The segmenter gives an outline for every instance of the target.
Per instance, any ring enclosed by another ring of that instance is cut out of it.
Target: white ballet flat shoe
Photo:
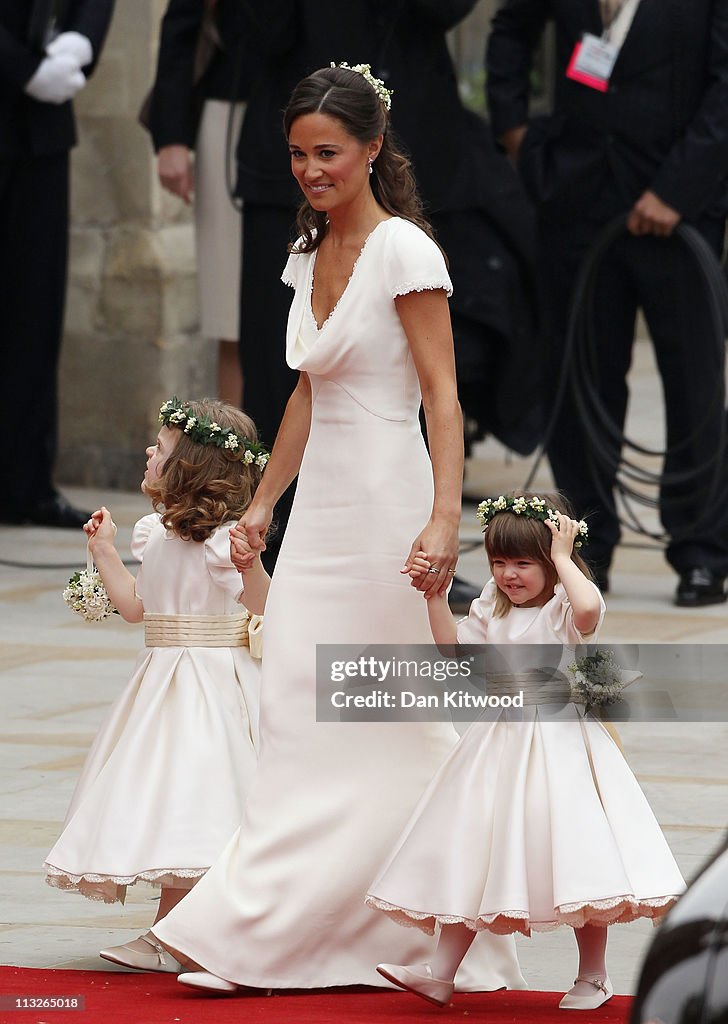
[[[432,976],[432,970],[429,964],[415,965],[416,969],[410,966],[382,963],[376,966],[377,972],[392,983],[403,989],[419,996],[431,1004],[442,1007],[449,1004],[454,990],[454,983],[436,979]]]
[[[595,976],[578,976],[573,984],[584,982],[593,986],[595,990],[593,994],[587,995],[577,995],[567,992],[559,1003],[559,1008],[577,1010],[592,1010],[598,1008],[611,998],[614,993],[612,983],[608,977],[603,978]]]
[[[133,941],[134,943],[143,942],[148,946],[148,951],[142,951],[132,948],[131,943],[123,944],[99,951],[100,957],[113,963],[138,970],[153,972],[178,973],[182,969],[182,965],[160,944],[150,930]]]
[[[193,971],[179,974],[177,979],[179,983],[184,985],[202,990],[221,993],[232,993],[238,990],[239,986],[210,972],[204,971]]]

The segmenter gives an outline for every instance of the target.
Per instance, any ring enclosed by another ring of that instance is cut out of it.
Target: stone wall
[[[144,448],[157,433],[156,411],[163,399],[173,392],[188,395],[212,392],[215,378],[214,345],[201,343],[197,333],[197,312],[192,224],[180,201],[163,193],[157,182],[149,137],[137,121],[137,112],[154,72],[160,18],[165,6],[164,0],[118,0],[111,30],[98,70],[76,101],[80,144],[73,154],[71,255],[65,337],[60,374],[60,446],[57,477],[63,482],[136,489],[143,469]]]
[[[156,411],[163,399],[173,393],[190,396],[214,393],[216,347],[198,338],[193,236],[189,215],[180,202],[164,193],[158,184],[148,137],[136,120],[139,107],[154,74],[159,24],[167,0],[117,0],[113,23],[98,70],[76,101],[80,144],[73,154],[71,255],[65,337],[60,373],[60,444],[57,473],[60,482],[119,488],[137,488],[146,446],[157,433]],[[483,0],[451,36],[453,52],[473,106],[481,106],[483,43],[488,20],[497,0]]]

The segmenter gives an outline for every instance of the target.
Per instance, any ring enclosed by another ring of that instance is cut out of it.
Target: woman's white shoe
[[[613,985],[608,977],[603,978],[599,976],[582,976],[576,978],[574,984],[587,983],[595,988],[593,994],[585,995],[578,995],[567,992],[559,1003],[559,1009],[590,1010],[596,1009],[612,997],[613,993]]]
[[[179,974],[177,979],[181,984],[202,990],[223,993],[231,993],[237,991],[239,987],[237,984],[229,981],[206,971],[195,971]]]
[[[376,966],[377,972],[392,983],[403,989],[419,996],[432,1004],[443,1007],[449,1004],[455,986],[451,982],[435,979],[432,974],[432,970],[429,964],[423,964],[411,966],[382,963]]]

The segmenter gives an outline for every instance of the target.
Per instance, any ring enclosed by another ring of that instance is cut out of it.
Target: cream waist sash
[[[145,647],[258,647],[261,645],[252,643],[253,636],[260,634],[263,620],[261,616],[251,616],[246,612],[230,615],[172,615],[152,613],[144,613]],[[261,657],[259,651],[250,650],[253,656]]]
[[[524,706],[576,703],[584,703],[583,697],[572,693],[568,679],[559,674],[546,673],[540,670],[527,670],[523,672],[507,673],[488,673],[486,677],[486,692],[490,695],[517,697],[522,697]]]

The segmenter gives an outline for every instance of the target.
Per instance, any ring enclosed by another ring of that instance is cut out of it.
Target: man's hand
[[[517,163],[520,147],[527,130],[527,125],[521,125],[508,130],[502,134],[498,140],[503,147],[508,157],[514,165]]]
[[[627,222],[627,228],[633,235],[652,235],[664,237],[670,236],[681,220],[681,214],[662,201],[655,193],[647,190],[635,204],[630,213]]]
[[[78,67],[82,68],[92,63],[93,59],[93,49],[88,38],[76,31],[67,31],[60,34],[47,45],[46,52],[47,57],[55,57],[62,54],[72,58],[76,61]]]
[[[179,144],[172,144],[160,148],[157,158],[157,166],[160,183],[168,191],[182,199],[185,203],[190,204],[192,200],[194,185],[193,163],[190,151],[187,146]]]
[[[32,78],[25,84],[24,92],[37,101],[56,104],[61,104],[72,99],[86,83],[86,79],[79,66],[77,59],[69,54],[60,53],[43,59]]]

